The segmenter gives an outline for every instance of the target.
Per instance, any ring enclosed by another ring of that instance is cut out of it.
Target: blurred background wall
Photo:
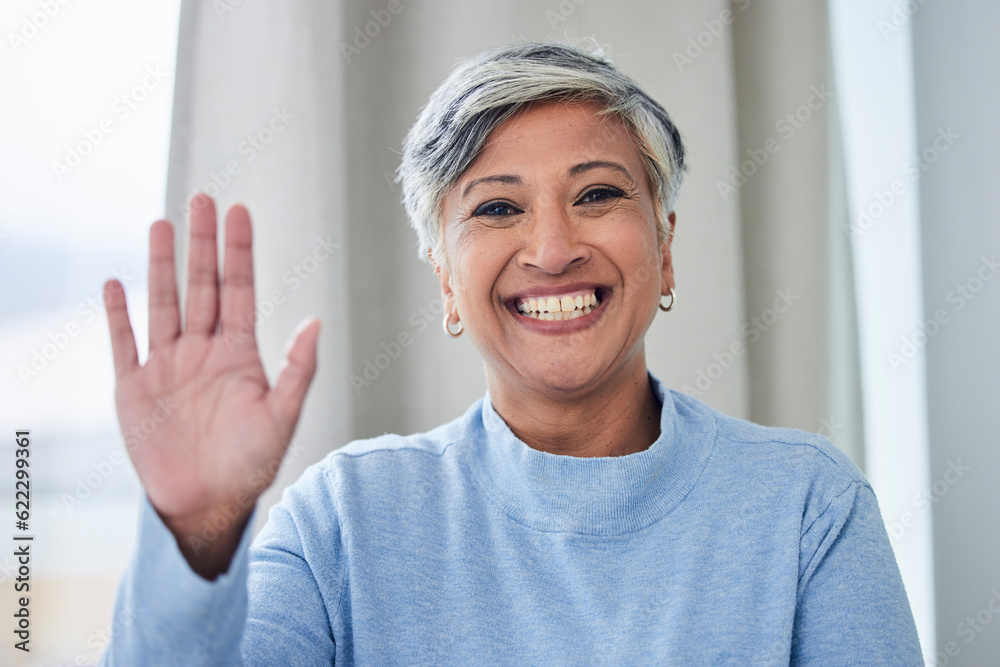
[[[199,190],[216,197],[220,210],[242,201],[253,215],[260,350],[273,378],[292,327],[308,314],[321,316],[320,367],[283,469],[261,502],[256,531],[281,493],[309,465],[354,438],[429,429],[458,415],[485,390],[480,358],[468,339],[444,336],[439,288],[428,265],[419,261],[394,178],[402,139],[429,95],[457,62],[493,45],[515,41],[593,39],[672,114],[688,148],[689,170],[680,192],[675,247],[678,307],[657,317],[647,337],[648,366],[669,385],[739,418],[819,432],[849,454],[873,481],[903,574],[929,662],[977,665],[1000,652],[1000,627],[988,605],[999,585],[996,484],[997,315],[1000,296],[988,268],[1000,244],[989,179],[998,173],[989,156],[998,136],[987,124],[997,93],[995,33],[1000,13],[985,2],[925,0],[779,2],[775,0],[546,0],[542,2],[379,0],[343,2],[182,1],[157,21],[142,23],[121,2],[114,11],[69,5],[4,55],[2,75],[24,92],[7,127],[23,127],[40,112],[50,121],[20,142],[10,133],[0,167],[14,185],[0,200],[0,271],[5,285],[25,283],[25,290],[2,296],[4,427],[34,427],[41,498],[37,531],[53,544],[39,565],[37,653],[31,662],[0,647],[12,665],[96,660],[110,631],[111,600],[133,539],[139,486],[127,461],[91,489],[86,477],[124,450],[114,419],[111,364],[103,315],[34,377],[22,370],[115,270],[134,275],[125,285],[140,347],[144,347],[145,232],[155,217],[169,217],[177,226],[178,274],[184,280],[188,198]],[[130,127],[123,120],[68,182],[52,170],[148,63],[130,60],[154,34],[172,41],[160,98],[138,105]],[[72,78],[100,93],[85,105],[65,85],[41,97],[45,78],[58,81],[73,55],[121,74],[108,84],[92,65]],[[18,36],[34,23],[40,4],[20,1],[5,21]],[[151,194],[140,206],[120,203],[131,172]],[[127,147],[152,135],[161,142],[136,154]],[[943,308],[948,319],[931,333],[926,322]],[[14,602],[4,593],[0,614]]]
[[[995,3],[962,0],[946,3],[928,3],[912,17],[918,142],[927,164],[919,183],[925,319],[943,311],[948,319],[931,338],[932,327],[926,327],[929,338],[926,345],[931,484],[929,496],[933,502],[935,580],[939,665],[954,654],[953,664],[994,664],[1000,655],[1000,425],[1000,281],[995,280],[1000,272],[1000,191],[995,184],[1000,143],[994,110],[1000,108],[1000,64],[996,34],[1000,23],[1000,7]],[[935,151],[946,146],[948,150],[935,156]]]

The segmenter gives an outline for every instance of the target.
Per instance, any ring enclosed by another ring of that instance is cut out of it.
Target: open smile
[[[590,286],[581,288],[565,288],[558,291],[546,290],[523,294],[507,301],[507,309],[514,313],[517,319],[535,330],[567,332],[587,327],[595,321],[603,310],[603,306],[610,295],[610,289],[596,286]]]

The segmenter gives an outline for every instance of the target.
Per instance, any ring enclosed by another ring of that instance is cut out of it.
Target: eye
[[[625,193],[620,189],[608,186],[602,186],[591,189],[583,195],[577,203],[579,204],[596,203],[602,203],[614,199],[624,197]]]
[[[523,212],[511,204],[503,201],[492,201],[481,205],[473,212],[473,216],[482,216],[497,217],[513,215]]]

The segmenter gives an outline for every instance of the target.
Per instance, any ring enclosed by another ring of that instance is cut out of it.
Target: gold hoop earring
[[[455,333],[452,332],[449,326],[450,322],[449,323],[450,318],[449,314],[446,314],[443,321],[443,327],[446,333],[452,337],[455,338],[459,337],[464,331],[464,326],[459,319],[459,330]]]
[[[676,298],[674,289],[669,287],[669,292],[670,300],[669,305],[665,307],[662,303],[662,297],[659,305],[659,309],[664,312],[668,312],[674,307]]]

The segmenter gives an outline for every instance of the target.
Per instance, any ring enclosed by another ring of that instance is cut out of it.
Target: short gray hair
[[[402,182],[402,199],[411,225],[418,234],[420,257],[426,261],[429,249],[442,262],[441,202],[446,192],[457,182],[481,152],[490,134],[516,111],[533,101],[558,99],[599,102],[607,113],[616,114],[630,131],[643,158],[646,174],[655,200],[658,232],[661,240],[671,232],[665,227],[667,215],[672,211],[685,167],[684,149],[679,132],[662,106],[641,90],[631,78],[621,73],[599,49],[559,43],[528,43],[493,48],[459,65],[432,95],[404,140],[403,153],[396,180]]]

